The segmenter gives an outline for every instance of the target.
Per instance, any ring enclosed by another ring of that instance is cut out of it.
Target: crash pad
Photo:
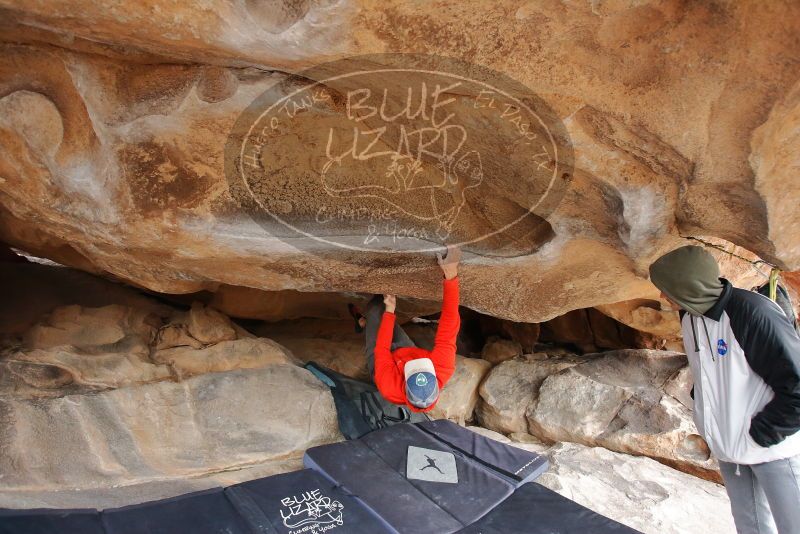
[[[192,493],[152,502],[105,510],[100,514],[107,534],[252,534],[252,530],[226,497],[222,487],[209,490]]]
[[[260,532],[282,534],[326,532],[356,534],[380,534],[392,532],[381,519],[375,516],[356,499],[316,472],[308,469],[237,484],[227,488],[224,493],[244,518]]]
[[[105,534],[98,511],[90,509],[41,509],[19,510],[0,510],[0,534]]]
[[[504,477],[516,486],[535,480],[548,469],[549,463],[546,457],[526,450],[504,444],[472,431],[466,429],[449,420],[436,420],[421,423],[415,426],[432,435],[442,442],[466,455]]]
[[[414,425],[403,424],[372,432],[359,439],[309,449],[304,458],[305,465],[319,471],[362,501],[375,515],[379,516],[392,528],[399,532],[432,533],[452,532],[477,520],[512,493],[515,487],[495,472]],[[409,472],[409,457],[422,462]]]
[[[370,432],[360,438],[309,449],[303,459],[307,469],[147,503],[103,510],[0,510],[0,534],[420,534],[508,534],[518,533],[543,534],[633,534],[634,530],[586,508],[538,484],[527,481],[538,476],[547,465],[544,457],[494,441],[448,421],[428,421],[416,424],[398,424]]]
[[[538,534],[640,534],[639,532],[589,509],[537,483],[528,483],[521,486],[506,500],[477,522],[461,530],[461,534],[508,534],[515,533]]]

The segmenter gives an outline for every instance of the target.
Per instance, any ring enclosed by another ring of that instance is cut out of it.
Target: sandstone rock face
[[[371,381],[366,364],[366,357],[364,353],[364,340],[338,339],[310,338],[287,336],[279,336],[274,339],[291,350],[292,354],[302,362],[315,362],[347,376],[364,381]]]
[[[596,307],[600,312],[618,321],[639,331],[650,333],[670,343],[678,342],[681,337],[679,315],[674,311],[668,311],[662,310],[659,302],[643,299],[636,299],[626,302],[603,305]]]
[[[245,467],[272,460],[299,456],[308,447],[340,439],[332,397],[327,389],[308,372],[293,365],[277,364],[256,369],[204,374],[179,383],[161,382],[109,390],[92,395],[71,395],[45,400],[28,400],[4,397],[0,399],[4,437],[0,467],[6,491],[51,491],[128,485],[172,478],[177,479]]]
[[[480,389],[481,402],[477,412],[480,425],[504,433],[529,433],[548,442],[575,442],[631,454],[648,456],[687,472],[716,481],[720,479],[707,446],[695,429],[687,400],[691,386],[684,355],[662,351],[624,350],[566,359],[559,358],[537,359],[532,355],[505,362],[492,370]]]
[[[164,317],[174,313],[173,308],[162,304],[131,287],[70,268],[32,263],[14,263],[0,262],[0,278],[3,282],[3,288],[6,306],[0,307],[0,333],[11,335],[22,335],[41,320],[44,315],[61,306],[76,305],[86,308],[100,308],[111,305],[126,306]]]
[[[211,308],[207,308],[198,303],[194,303],[188,315],[187,326],[186,330],[189,335],[203,344],[211,344],[223,341],[235,340],[237,335],[235,330],[229,319],[217,311]]]
[[[693,410],[693,400],[691,396],[691,392],[693,385],[691,371],[689,367],[684,367],[667,380],[663,387],[664,392],[676,399],[689,410]]]
[[[583,309],[571,311],[542,324],[541,340],[546,341],[571,344],[582,352],[594,352],[604,349],[614,349],[640,346],[639,333],[595,309]]]
[[[522,355],[523,350],[521,344],[515,341],[498,338],[489,339],[483,349],[481,357],[493,365],[496,365],[503,362],[518,356]]]
[[[111,305],[99,308],[83,308],[77,305],[71,305],[54,309],[46,320],[30,329],[23,338],[24,346],[33,349],[46,349],[63,345],[69,345],[79,349],[87,349],[115,344],[127,339],[133,351],[146,347],[154,338],[160,319],[156,316],[118,305]]]
[[[187,304],[199,301],[231,317],[262,320],[272,322],[297,320],[303,318],[315,318],[353,322],[346,304],[352,303],[361,308],[365,308],[372,295],[365,294],[299,291],[293,290],[267,291],[246,287],[221,284],[212,293],[204,292],[181,295],[171,295],[173,299],[182,301]],[[440,311],[440,303],[427,300],[398,298],[397,315],[403,320],[415,317],[434,314]]]
[[[74,304],[57,306],[22,333],[15,322],[1,325],[0,333],[7,335],[0,344],[0,425],[3,429],[0,466],[0,506],[94,506],[98,502],[121,505],[224,483],[222,472],[246,470],[254,476],[298,468],[304,449],[340,439],[333,400],[327,387],[299,366],[289,350],[270,339],[254,337],[219,312],[196,303],[188,312],[154,303],[145,298],[115,291],[129,305],[115,304],[93,307]],[[119,492],[101,492],[115,486],[138,488]],[[170,489],[165,481],[178,481]],[[185,479],[206,480],[194,484]]]
[[[202,349],[195,349],[191,347],[178,347],[156,351],[152,357],[155,362],[165,364],[173,374],[179,377],[185,377],[208,373],[221,372],[236,369],[254,369],[274,364],[294,364],[295,360],[286,348],[271,340],[262,338],[246,338],[235,340],[227,340]]]
[[[113,304],[104,307],[92,308],[70,305],[55,308],[42,320],[23,334],[21,345],[6,351],[8,356],[0,360],[0,367],[10,371],[0,379],[0,390],[19,395],[40,396],[64,395],[64,389],[91,390],[121,387],[169,379],[180,379],[200,374],[244,368],[256,368],[276,363],[290,364],[297,362],[286,348],[269,339],[256,338],[231,322],[227,317],[213,309],[197,304],[187,313],[164,307],[158,309],[166,318],[153,311]]]
[[[473,413],[479,397],[477,389],[492,366],[482,359],[468,358],[457,355],[455,372],[442,391],[436,406],[430,413],[432,417],[449,419],[463,425],[473,417]]]
[[[528,432],[528,425],[525,416],[528,407],[536,400],[541,384],[548,376],[578,364],[580,360],[576,358],[558,358],[548,359],[546,354],[539,353],[524,356],[518,359],[507,361],[493,368],[479,389],[481,400],[477,412],[478,420],[483,427],[503,433]]]
[[[701,480],[663,465],[648,458],[629,456],[598,447],[592,448],[570,443],[562,443],[554,446],[546,452],[551,462],[551,468],[537,481],[570,499],[646,534],[705,532],[717,534],[735,534],[735,529],[726,492],[721,485]]]
[[[283,240],[250,219],[229,191],[224,172],[224,144],[238,115],[260,94],[277,84],[292,85],[291,73],[323,61],[358,54],[420,51],[441,56],[461,57],[514,78],[547,103],[562,122],[574,152],[574,168],[561,204],[520,239],[526,249],[513,259],[493,256],[493,245],[471,247],[462,273],[464,304],[474,309],[518,321],[539,322],[579,308],[658,296],[646,279],[646,266],[660,254],[684,242],[680,234],[723,237],[787,268],[800,269],[799,216],[791,178],[798,154],[796,133],[800,7],[792,0],[771,1],[769,10],[757,1],[711,4],[653,0],[635,4],[529,3],[523,5],[435,3],[422,8],[416,3],[363,0],[232,4],[214,0],[203,10],[161,2],[112,6],[104,2],[27,2],[3,0],[0,78],[0,238],[11,245],[80,269],[109,275],[164,293],[187,293],[227,286],[266,290],[389,292],[430,301],[439,298],[439,274],[431,257],[351,254],[308,239]],[[499,185],[468,204],[480,228],[488,228],[518,210],[525,192],[506,186],[507,172],[487,173],[487,182]],[[487,129],[483,141],[499,149],[482,154],[487,162],[506,163],[495,130]],[[298,187],[290,198],[302,207],[314,192]],[[287,165],[307,164],[310,153],[289,154]]]
[[[605,447],[616,451],[649,456],[684,470],[719,481],[715,464],[711,458],[709,449],[697,432],[689,410],[678,400],[664,392],[665,383],[686,367],[685,355],[660,351],[619,351],[610,353],[549,377],[540,386],[538,402],[528,407],[527,417],[531,433],[553,441],[569,441]]]

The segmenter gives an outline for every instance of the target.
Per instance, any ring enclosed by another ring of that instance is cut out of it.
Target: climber
[[[443,304],[433,349],[429,351],[416,347],[408,336],[396,322],[395,313],[396,299],[394,295],[375,295],[366,308],[364,317],[354,316],[365,330],[366,343],[365,352],[369,371],[378,389],[385,399],[395,404],[406,405],[414,412],[427,412],[435,406],[440,392],[452,375],[455,369],[456,338],[461,324],[458,310],[459,300],[458,265],[461,255],[460,248],[448,246],[446,258],[437,253],[438,262],[444,276]]]
[[[694,381],[694,423],[719,462],[738,534],[777,532],[783,534],[800,533],[800,385],[800,340],[789,319],[777,304],[761,294],[733,287],[729,281],[719,277],[719,268],[713,256],[700,246],[686,246],[664,255],[650,266],[651,282],[662,291],[661,297],[680,311],[684,344]]]

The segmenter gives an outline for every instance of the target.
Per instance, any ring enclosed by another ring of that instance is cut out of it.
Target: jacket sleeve
[[[460,326],[460,318],[458,309],[459,303],[459,281],[457,277],[450,280],[445,279],[443,283],[443,304],[433,348],[430,357],[434,364],[440,387],[443,387],[455,371],[456,341]]]
[[[768,299],[755,293],[751,293],[726,309],[731,320],[731,327],[738,342],[744,351],[748,364],[773,390],[774,397],[751,421],[749,433],[755,442],[765,448],[774,445],[800,430],[800,339],[780,308]]]
[[[394,313],[384,312],[378,332],[374,352],[375,362],[374,378],[376,386],[385,399],[395,404],[406,404],[404,389],[403,378],[391,353],[391,346],[396,318]]]

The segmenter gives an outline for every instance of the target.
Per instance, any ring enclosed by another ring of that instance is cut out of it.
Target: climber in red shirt
[[[395,310],[396,300],[394,295],[375,295],[368,305],[364,316],[366,331],[366,352],[368,368],[380,393],[389,401],[395,404],[408,406],[412,411],[425,412],[433,409],[439,397],[439,393],[455,371],[456,339],[461,324],[458,310],[459,300],[458,269],[461,253],[457,247],[448,246],[446,258],[437,253],[438,262],[444,274],[443,304],[433,349],[429,351],[416,347],[400,326],[396,324]]]

